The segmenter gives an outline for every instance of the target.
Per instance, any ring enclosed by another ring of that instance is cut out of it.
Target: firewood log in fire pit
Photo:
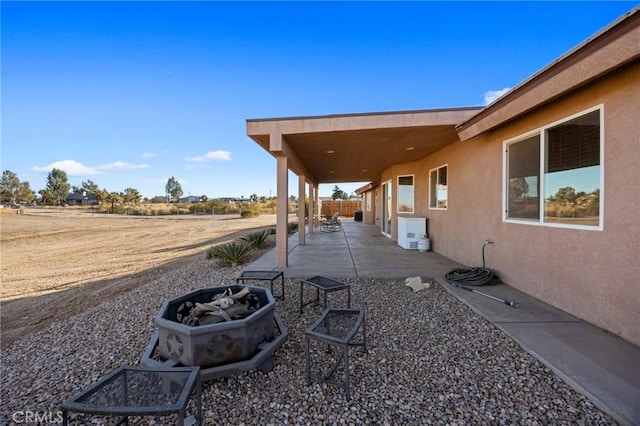
[[[260,303],[258,297],[250,292],[249,288],[245,287],[234,295],[229,288],[228,291],[215,295],[212,301],[207,303],[193,303],[188,301],[182,304],[178,309],[179,314],[178,319],[182,324],[192,326],[205,325],[245,318],[260,308]],[[240,301],[243,297],[244,301]]]

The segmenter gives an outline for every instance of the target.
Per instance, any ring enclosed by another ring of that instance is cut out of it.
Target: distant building
[[[201,201],[201,200],[200,196],[189,196],[181,198],[179,200],[180,203],[196,203]]]
[[[65,200],[65,203],[70,206],[77,206],[98,205],[99,203],[98,201],[92,193],[73,193],[69,194]]]

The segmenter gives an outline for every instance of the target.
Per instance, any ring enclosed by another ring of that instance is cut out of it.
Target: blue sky
[[[180,182],[185,195],[206,195],[210,198],[276,194],[276,160],[246,136],[246,119],[310,115],[393,111],[485,105],[488,94],[513,87],[636,6],[637,2],[274,2],[1,2],[2,119],[1,168],[13,171],[35,191],[45,188],[47,175],[53,166],[66,171],[73,186],[89,179],[108,191],[120,192],[129,187],[138,189],[145,198],[164,194],[167,181],[172,176]],[[321,185],[320,196],[331,195],[333,185]],[[363,183],[337,185],[349,193]],[[297,195],[297,180],[291,179],[290,193]]]

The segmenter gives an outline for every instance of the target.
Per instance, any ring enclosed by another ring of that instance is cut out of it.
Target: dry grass
[[[195,256],[204,256],[207,249],[236,239],[248,233],[275,225],[275,215],[243,219],[238,216],[195,216],[191,215],[150,217],[95,214],[73,209],[26,209],[19,215],[14,209],[3,209],[1,216],[0,252],[2,267],[2,292],[0,296],[2,333],[2,347],[5,348],[23,336],[45,328],[53,321],[66,318],[104,300],[153,280],[169,268],[187,262]]]

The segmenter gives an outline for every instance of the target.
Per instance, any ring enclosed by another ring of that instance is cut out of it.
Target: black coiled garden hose
[[[469,286],[483,286],[498,278],[489,269],[485,268],[485,259],[484,250],[487,244],[493,244],[491,240],[486,240],[482,248],[482,255],[483,263],[481,268],[477,267],[467,268],[456,268],[446,273],[445,278],[454,283],[457,284]]]
[[[494,274],[489,269],[473,267],[475,268],[457,268],[446,273],[445,278],[451,281],[462,285],[473,286],[482,286],[491,282],[494,278]]]
[[[451,285],[486,297],[506,304],[513,308],[519,308],[519,302],[507,300],[470,288],[474,286],[482,286],[492,282],[497,285],[502,281],[488,269],[485,266],[484,247],[489,244],[493,244],[491,240],[486,240],[482,248],[482,252],[483,264],[482,268],[457,268],[445,274],[445,277]]]

